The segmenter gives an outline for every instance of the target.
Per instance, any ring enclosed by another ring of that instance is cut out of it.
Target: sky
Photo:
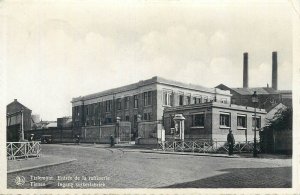
[[[221,83],[231,87],[242,87],[243,53],[248,51],[249,59],[249,87],[264,87],[271,84],[272,52],[278,51],[278,89],[292,89],[292,18],[291,11],[292,7],[290,1],[175,1],[84,1],[73,1],[0,1],[0,63],[4,69],[2,78],[5,82],[5,99],[7,104],[16,99],[32,110],[32,114],[39,114],[43,120],[55,120],[59,117],[71,115],[71,101],[73,97],[81,96],[136,82],[156,76],[160,76],[168,79],[210,87],[214,87]]]

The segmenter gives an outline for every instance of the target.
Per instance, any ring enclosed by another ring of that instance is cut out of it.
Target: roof
[[[31,110],[19,102],[18,102],[16,98],[15,100],[7,105],[8,106],[9,106],[13,104],[18,104],[24,109]]]
[[[257,94],[260,95],[277,94],[278,94],[277,90],[272,89],[274,88],[261,87],[258,87],[254,88],[230,88],[237,93],[238,93],[242,95],[251,95],[256,91]]]
[[[215,89],[213,88],[207,88],[200,85],[190,84],[188,84],[172,80],[167,79],[160,77],[156,76],[149,79],[140,81],[136,83],[131,84],[120,87],[107,90],[101,92],[88,95],[84,96],[77,97],[72,99],[72,103],[73,102],[84,100],[91,99],[107,95],[112,95],[110,94],[118,93],[130,90],[136,89],[140,87],[152,84],[157,83],[175,86],[202,91],[210,93],[215,93]],[[219,91],[218,91],[219,93],[221,92]]]
[[[292,90],[278,90],[277,89],[278,93],[283,94],[292,94]]]

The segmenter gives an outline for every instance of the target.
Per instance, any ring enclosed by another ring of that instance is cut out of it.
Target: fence
[[[40,155],[41,148],[40,146],[40,142],[32,141],[34,142],[7,142],[6,146],[7,154],[7,158],[8,160],[12,160],[20,158],[39,157]]]
[[[159,143],[159,149],[166,151],[176,151],[189,152],[210,153],[219,153],[228,152],[228,145],[226,141],[212,141],[206,140],[208,141],[200,140],[198,140],[193,141],[167,141]],[[237,142],[234,146],[234,152],[242,153],[243,152],[252,152],[254,147],[254,146],[253,142],[248,141],[246,142]],[[257,144],[257,151],[260,152],[260,145],[258,141]]]

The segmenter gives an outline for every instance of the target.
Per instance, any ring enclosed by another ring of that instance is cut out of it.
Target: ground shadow
[[[189,182],[179,183],[173,185],[162,187],[165,188],[292,188],[292,167],[277,167],[275,168],[238,168],[218,170],[226,173],[215,176]]]

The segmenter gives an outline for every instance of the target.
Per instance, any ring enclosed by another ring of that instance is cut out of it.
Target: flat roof
[[[83,100],[93,99],[95,98],[113,94],[122,92],[139,88],[140,87],[156,83],[179,87],[188,89],[201,91],[211,93],[215,93],[215,88],[209,88],[201,86],[202,85],[189,84],[167,79],[160,77],[156,76],[146,80],[142,80],[136,83],[131,84],[116,88],[111,89],[96,93],[90,94],[89,95],[76,97],[72,99],[72,102],[75,102]],[[219,94],[228,95],[232,95],[228,92],[227,94],[224,90],[220,91],[218,88],[217,93]]]

